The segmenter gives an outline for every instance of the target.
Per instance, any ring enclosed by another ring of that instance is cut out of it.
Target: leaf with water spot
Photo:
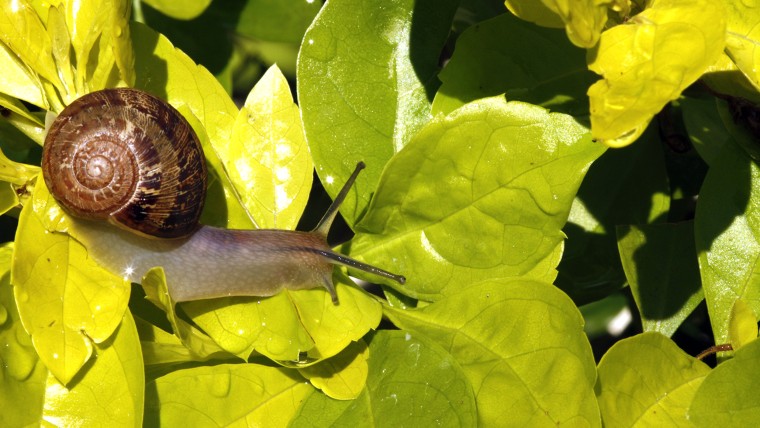
[[[340,276],[336,276],[336,291],[341,304],[334,305],[329,294],[322,288],[294,291],[286,290],[273,296],[265,298],[234,297],[183,303],[184,311],[225,350],[246,359],[255,351],[285,365],[300,366],[313,363],[336,355],[353,341],[358,340],[370,330],[376,328],[382,316],[381,305],[365,292]]]
[[[470,427],[477,426],[477,411],[472,387],[465,377],[461,368],[455,359],[439,345],[423,335],[399,331],[382,330],[369,336],[369,369],[366,386],[356,399],[349,401],[335,400],[316,389],[304,397],[303,403],[291,423],[292,427],[333,426],[406,426],[412,421],[419,426],[447,426]]]
[[[222,364],[174,371],[151,382],[146,387],[145,424],[151,426],[198,426],[201,420],[210,426],[286,426],[297,410],[300,403],[314,388],[294,371],[286,369],[255,364]]]
[[[514,279],[489,281],[471,285],[439,301],[415,310],[386,309],[386,314],[397,326],[412,333],[413,337],[424,335],[443,347],[455,360],[475,392],[479,426],[499,426],[507,422],[513,426],[600,426],[597,404],[593,394],[593,387],[596,375],[591,347],[583,330],[583,319],[572,301],[558,289],[550,284],[535,281]],[[376,357],[371,352],[370,365]]]

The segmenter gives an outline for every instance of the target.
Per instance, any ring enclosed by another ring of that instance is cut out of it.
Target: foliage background
[[[4,244],[0,249],[0,408],[0,425],[227,425],[515,425],[754,425],[760,417],[757,330],[758,190],[759,8],[740,1],[487,1],[391,1],[378,5],[358,0],[302,1],[152,1],[143,4],[1,1],[0,157],[0,221]],[[234,228],[267,227],[310,229],[359,159],[369,164],[341,211],[346,223],[330,237],[344,253],[408,276],[407,285],[380,284],[371,295],[336,272],[341,306],[334,307],[322,289],[284,293],[268,299],[232,298],[175,305],[165,297],[166,280],[160,270],[150,271],[137,286],[99,267],[87,257],[87,243],[48,195],[37,176],[46,111],[57,112],[79,95],[105,87],[126,85],[145,89],[168,100],[187,117],[203,141],[212,177],[203,223]],[[693,356],[713,345],[725,345],[718,354],[703,362]],[[279,188],[289,197],[283,206],[275,196]]]

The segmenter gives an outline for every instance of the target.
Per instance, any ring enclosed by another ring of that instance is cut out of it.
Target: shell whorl
[[[93,92],[77,99],[60,113],[48,130],[43,150],[42,166],[44,179],[53,196],[66,212],[78,218],[105,220],[140,234],[164,238],[174,238],[188,235],[196,229],[205,199],[206,183],[206,165],[200,142],[189,124],[176,109],[160,99],[137,89],[118,88]]]

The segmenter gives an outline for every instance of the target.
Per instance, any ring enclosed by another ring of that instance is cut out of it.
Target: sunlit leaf
[[[756,90],[760,90],[760,47],[760,28],[757,24],[760,20],[760,12],[755,4],[739,1],[726,1],[722,2],[725,6],[727,16],[726,53],[744,74],[754,86]]]
[[[235,122],[232,132],[229,150],[240,154],[229,166],[228,172],[246,208],[260,228],[295,229],[307,201],[311,187],[313,174],[313,165],[305,139],[298,107],[293,102],[288,82],[276,66],[272,66],[251,91]]]
[[[379,331],[368,339],[370,356],[367,386],[355,400],[349,401],[335,400],[318,391],[313,391],[306,396],[303,404],[296,414],[290,426],[403,426],[413,422],[420,426],[447,426],[476,427],[477,414],[472,387],[464,377],[462,369],[454,358],[439,345],[424,336],[401,331]]]
[[[596,375],[590,345],[583,329],[583,321],[576,307],[566,295],[549,284],[525,280],[493,281],[473,285],[440,301],[415,311],[391,310],[386,313],[401,328],[412,332],[412,336],[423,334],[443,346],[458,362],[476,393],[480,426],[535,426],[548,425],[601,426],[593,390]],[[372,352],[370,364],[376,356]]]
[[[0,245],[0,402],[5,410],[0,413],[0,427],[34,426],[40,419],[45,391],[45,381],[48,371],[38,357],[33,347],[31,338],[25,331],[20,321],[14,298],[10,279],[11,257],[13,249],[13,244]]]
[[[364,388],[368,374],[368,361],[369,353],[367,345],[364,340],[352,343],[337,355],[312,366],[299,369],[299,373],[308,379],[317,388],[331,398],[345,400],[357,398]]]
[[[0,43],[0,66],[4,72],[0,74],[0,92],[9,96],[23,100],[45,109],[48,105],[43,93],[39,79],[35,74],[30,72],[28,68],[24,67],[23,62],[6,46]]]
[[[386,169],[367,216],[357,227],[359,231],[350,246],[351,255],[393,270],[407,277],[405,286],[390,284],[412,297],[436,300],[474,281],[502,277],[531,278],[551,282],[555,278],[564,236],[561,229],[567,218],[571,202],[590,163],[604,151],[604,147],[591,142],[587,130],[568,116],[547,111],[542,108],[518,102],[506,103],[502,96],[471,102],[446,117],[438,117],[425,127],[406,148],[393,158]]]
[[[642,225],[621,226],[617,231],[620,255],[627,279],[640,314],[644,332],[655,331],[670,337],[686,318],[704,298],[700,282],[696,251],[693,238],[694,234],[693,223],[684,222],[677,224]]]
[[[382,311],[379,303],[360,289],[342,282],[335,285],[340,304],[334,305],[328,293],[322,288],[294,291],[284,291],[269,298],[226,298],[200,302],[188,302],[183,304],[186,312],[224,349],[243,358],[247,358],[253,350],[283,364],[288,365],[310,364],[337,354],[352,342],[357,340],[376,327],[380,321]]]
[[[697,390],[710,370],[708,366],[695,358],[686,354],[667,338],[658,333],[650,332],[622,340],[613,345],[601,359],[598,369],[597,394],[604,426],[692,426],[686,413]]]
[[[107,341],[95,346],[95,357],[84,369],[76,384],[68,388],[60,383],[52,376],[48,376],[45,392],[45,401],[42,419],[48,424],[55,426],[91,426],[106,421],[114,426],[131,427],[143,427],[143,412],[145,389],[143,365],[139,341],[134,322],[129,312],[125,312],[123,320],[113,337]]]
[[[382,9],[362,0],[337,0],[325,4],[306,33],[299,55],[298,70],[298,99],[302,112],[305,132],[317,171],[329,194],[334,197],[359,160],[368,164],[340,211],[351,225],[359,218],[366,207],[386,162],[407,144],[413,135],[431,118],[429,98],[435,89],[439,53],[449,33],[450,25],[459,2],[451,0],[396,0],[384,2]]]
[[[708,0],[655,0],[645,11],[627,21],[604,32],[596,49],[589,54],[589,68],[605,78],[589,87],[592,132],[593,136],[611,146],[619,147],[629,144],[642,134],[652,117],[669,101],[677,98],[684,89],[691,84],[711,65],[719,58],[725,43],[725,13],[721,3]]]
[[[33,8],[24,0],[3,0],[0,4],[0,41],[25,64],[38,75],[62,91],[61,82],[58,76],[52,52],[52,45],[43,23]]]
[[[48,369],[64,384],[68,384],[91,355],[93,343],[100,343],[109,338],[120,322],[126,307],[130,289],[127,281],[104,270],[87,257],[86,248],[64,234],[50,233],[39,216],[48,215],[46,204],[50,196],[40,180],[35,188],[32,203],[23,207],[20,217],[13,264],[12,280],[22,322],[31,335],[35,348]]]
[[[590,48],[596,44],[607,20],[609,6],[612,1],[608,0],[543,0],[539,1],[531,0],[507,0],[506,3],[510,10],[521,18],[541,25],[553,27],[561,27],[563,22],[568,37],[577,47]]]

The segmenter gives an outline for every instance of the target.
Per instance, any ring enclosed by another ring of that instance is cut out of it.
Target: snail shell
[[[206,185],[206,171],[205,158],[198,138],[189,124],[179,112],[166,102],[143,91],[125,88],[100,90],[83,96],[64,109],[52,124],[46,136],[42,162],[43,177],[54,198],[71,215],[85,219],[104,220],[139,234],[163,238],[175,238],[188,235],[196,230],[205,199]]]

